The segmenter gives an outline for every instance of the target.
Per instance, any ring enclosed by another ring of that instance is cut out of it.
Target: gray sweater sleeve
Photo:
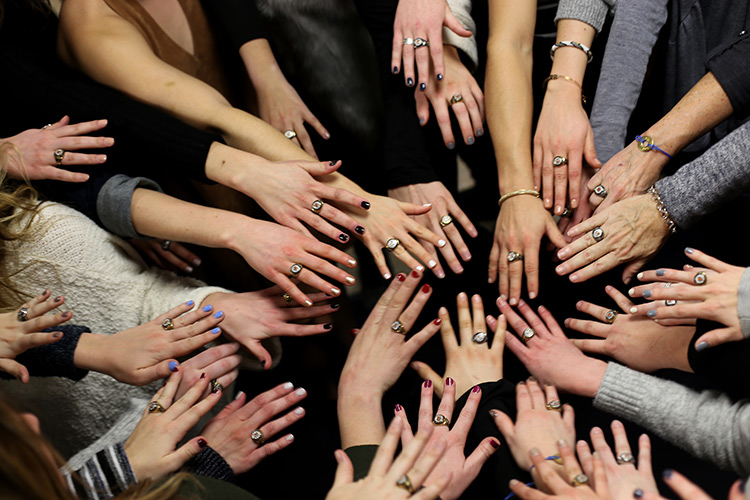
[[[675,174],[658,181],[656,186],[666,207],[679,227],[684,229],[691,226],[704,215],[713,211],[723,204],[736,198],[750,189],[750,122],[747,122],[717,143],[697,159],[679,169]]]
[[[555,18],[556,23],[561,19],[575,19],[586,23],[590,25],[599,33],[602,29],[608,13],[614,10],[618,0],[560,0]]]
[[[697,392],[676,383],[638,372],[611,362],[607,369],[594,401],[596,407],[636,423],[696,456],[713,462],[722,468],[733,471],[743,476],[750,474],[750,405],[747,400],[733,402],[725,395],[712,391]]]
[[[109,231],[124,238],[143,238],[134,229],[131,213],[131,204],[133,193],[136,188],[145,188],[162,192],[160,186],[152,180],[142,177],[131,177],[121,174],[117,174],[110,178],[102,187],[97,197],[97,213],[104,227]]]
[[[95,500],[110,498],[124,491],[137,481],[121,442],[100,451],[86,462],[83,467],[74,472],[80,478],[80,482],[74,479],[71,471],[67,468],[63,468],[61,472],[70,490],[80,498]]]
[[[738,291],[738,315],[740,322],[741,329],[745,338],[750,338],[750,268],[748,268],[744,271]]]

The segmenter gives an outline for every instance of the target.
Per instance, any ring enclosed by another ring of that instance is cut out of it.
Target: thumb
[[[166,457],[167,461],[168,473],[175,472],[185,465],[188,461],[199,454],[204,449],[209,445],[203,436],[199,436],[192,439]]]
[[[19,380],[23,383],[28,383],[30,377],[28,371],[25,366],[22,365],[14,360],[10,359],[0,359],[0,370],[5,372],[11,375]]]
[[[410,215],[421,215],[426,213],[430,211],[432,207],[432,204],[420,205],[409,203],[397,201],[398,205],[405,214]]]
[[[272,359],[268,351],[264,348],[259,340],[252,339],[248,342],[243,344],[260,362],[264,369],[269,370],[272,363]]]
[[[484,464],[495,452],[500,447],[500,443],[495,437],[487,437],[481,441],[477,447],[466,460],[464,470],[469,472],[465,477],[473,480],[478,474]]]
[[[179,371],[179,362],[174,359],[167,359],[149,367],[138,369],[133,373],[131,371],[129,380],[119,380],[122,382],[138,386],[142,386],[163,378],[168,378],[171,374]]]
[[[646,259],[639,259],[628,264],[623,270],[622,279],[625,284],[628,284],[639,270],[642,269],[646,262]]]
[[[334,454],[338,465],[336,471],[332,489],[334,489],[353,482],[353,476],[354,472],[352,463],[347,454],[342,450],[336,450]]]
[[[546,224],[546,233],[549,239],[557,248],[561,248],[565,247],[568,243],[560,230],[550,215]]]
[[[463,37],[468,37],[472,35],[472,32],[464,27],[460,21],[455,17],[450,8],[446,5],[445,17],[443,22],[444,26],[445,26],[456,34]]]
[[[513,435],[515,426],[512,420],[508,415],[501,411],[496,409],[490,411],[491,416],[492,416],[497,427],[503,435],[507,441],[509,437]]]
[[[728,328],[723,328],[721,329],[716,329],[708,332],[697,339],[695,343],[695,349],[701,351],[709,347],[711,347],[733,341],[741,340],[744,338],[741,333],[734,339],[732,335],[732,329]]]
[[[585,138],[584,151],[584,157],[588,165],[594,168],[600,168],[602,165],[601,161],[598,158],[596,153],[593,133],[590,128]]]
[[[427,364],[419,361],[415,361],[410,364],[411,368],[416,371],[423,380],[431,380],[433,384],[435,393],[438,397],[442,397],[443,385],[443,378]]]
[[[318,176],[330,174],[336,171],[342,164],[340,160],[336,161],[310,162],[301,162],[300,164],[304,170],[306,170],[310,175],[314,176]]]

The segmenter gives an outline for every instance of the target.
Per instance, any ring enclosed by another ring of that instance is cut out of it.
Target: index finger
[[[430,41],[429,50],[435,72],[436,81],[442,81],[444,74],[444,56],[442,36],[442,25],[439,26],[433,26],[431,30],[428,34],[428,38]]]

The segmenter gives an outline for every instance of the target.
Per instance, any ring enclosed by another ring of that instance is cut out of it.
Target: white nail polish
[[[419,273],[424,272],[424,267],[420,265],[419,265],[415,268]]]
[[[200,266],[202,261],[198,258],[197,258],[193,260],[193,264],[196,266]]]
[[[302,415],[304,413],[304,409],[301,407],[299,407],[295,409],[294,412],[296,415]]]
[[[643,276],[643,272],[640,272],[637,274],[637,278],[640,280],[642,280]]]
[[[383,278],[387,280],[391,278],[391,274],[390,273],[386,273],[382,276],[385,277]]]
[[[632,288],[628,290],[628,294],[631,296],[633,296],[635,292],[634,288]]]
[[[310,300],[306,300],[305,303],[305,305],[309,307],[313,305],[313,304]]]
[[[298,396],[303,396],[306,394],[306,390],[304,388],[300,388],[294,393]]]
[[[355,278],[354,278],[351,276],[347,276],[345,279],[346,282],[351,285],[355,283]]]
[[[446,245],[446,241],[442,239],[441,238],[438,242],[438,246],[441,248],[445,246]]]
[[[431,203],[427,203],[422,205],[425,207],[431,207],[432,205]]]
[[[356,260],[352,259],[351,258],[348,262],[350,266],[356,266],[357,263]]]
[[[428,263],[428,267],[432,269],[433,268],[437,265],[436,261],[434,260],[430,260]]]
[[[283,386],[284,389],[288,390],[294,388],[293,383],[289,382],[286,382]]]
[[[294,436],[291,434],[289,434],[286,438],[285,437],[286,441],[290,442],[294,440]]]
[[[193,267],[189,266],[185,266],[185,272],[189,273],[193,272]]]
[[[236,400],[240,398],[244,393],[243,391],[239,391],[236,395],[234,399]]]
[[[331,293],[334,295],[340,295],[341,291],[341,290],[335,287],[331,288]]]
[[[633,307],[632,308],[631,307],[629,311],[632,315],[633,314],[637,313],[637,307]]]

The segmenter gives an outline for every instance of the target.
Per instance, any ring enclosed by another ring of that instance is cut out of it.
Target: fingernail
[[[436,325],[440,325],[442,321],[440,318],[437,318],[432,322]]]
[[[223,311],[219,311],[214,314],[215,319],[216,318],[220,318],[224,315]]]
[[[359,225],[355,227],[355,232],[360,235],[362,235],[365,233],[365,229],[363,226]]]
[[[401,282],[402,282],[406,279],[406,275],[402,273],[399,273],[397,276],[397,280]]]
[[[304,413],[304,409],[301,407],[299,407],[294,410],[294,412],[297,416],[298,414],[298,416],[303,414]]]
[[[647,311],[647,315],[649,318],[653,318],[656,317],[657,313],[657,311],[652,309],[652,310]]]
[[[168,365],[170,371],[173,372],[179,371],[178,370],[178,362],[173,360],[174,361],[170,361]]]
[[[67,311],[62,314],[63,317],[68,317],[72,316],[72,311]]]
[[[663,472],[663,477],[666,479],[671,479],[674,471],[671,469],[665,469]]]
[[[285,382],[283,386],[284,389],[288,390],[293,388],[293,383],[289,382]]]
[[[195,266],[200,266],[202,262],[201,259],[197,258],[196,258],[192,261]]]
[[[234,400],[236,400],[240,398],[244,393],[244,391],[240,391],[242,390],[238,391],[234,398]]]
[[[665,270],[661,269],[660,269],[656,271],[656,275],[661,277],[665,275]]]
[[[482,128],[478,128],[476,131],[476,135],[478,136],[482,136],[484,132]]]
[[[407,81],[407,86],[411,87],[412,86],[414,85],[414,82],[412,78],[408,78]]]
[[[423,266],[419,265],[415,268],[419,273],[424,272],[425,268]]]
[[[419,86],[420,91],[423,91],[423,93],[426,89],[426,84],[424,83],[420,83]]]
[[[442,81],[444,77],[445,76],[441,73],[438,73],[436,77],[436,78],[438,81]]]
[[[212,310],[212,306],[211,305],[207,305],[203,307],[203,311],[206,312],[208,312]]]
[[[335,303],[330,306],[333,309],[338,309],[340,306],[340,304],[336,303]]]
[[[642,292],[642,296],[645,298],[650,298],[652,295],[652,291],[650,290],[645,290]]]
[[[561,439],[558,440],[558,446],[561,447],[566,447],[568,446],[566,440],[561,438]]]
[[[432,205],[432,203],[426,203],[421,206],[425,207],[431,207]]]
[[[326,330],[331,330],[332,328],[332,324],[330,323],[326,323],[328,324],[324,324],[323,327]]]
[[[468,145],[473,145],[474,143],[474,137],[472,136],[468,136],[466,142]]]
[[[186,302],[187,307],[188,306],[192,306],[194,305],[194,301],[192,300],[190,300]]]
[[[294,435],[292,434],[290,434],[286,436],[285,439],[287,442],[290,442],[294,440]]]
[[[642,280],[643,278],[643,272],[639,272],[636,276],[638,280]]]
[[[432,260],[431,259],[428,263],[428,267],[431,269],[433,268],[437,265],[436,261]]]
[[[219,327],[216,327],[211,330],[211,333],[215,334],[219,334],[221,330],[220,329]]]
[[[707,342],[703,341],[704,342],[700,342],[696,347],[696,351],[699,352],[700,352],[708,348],[709,346],[709,344]]]
[[[479,393],[481,389],[480,388],[478,385],[476,386],[474,386],[472,390],[472,393]]]
[[[399,70],[398,66],[394,66],[392,70],[393,74],[397,74]]]
[[[693,254],[694,253],[694,249],[690,247],[686,247],[685,249],[685,253],[689,254]]]
[[[498,414],[499,413],[494,410],[490,410],[489,413],[489,415],[493,418],[495,418]]]
[[[397,412],[401,412],[403,409],[401,405],[400,404],[396,404],[395,407],[395,411]]]
[[[533,446],[530,450],[530,455],[535,456],[540,455],[540,452],[538,448],[534,447]]]
[[[369,210],[371,205],[370,204],[370,203],[366,201],[362,201],[360,204],[361,208],[366,209],[364,210]]]
[[[62,334],[61,332],[55,332],[52,334],[53,338],[60,338]],[[170,364],[170,370],[171,368],[171,362]]]
[[[62,296],[57,296],[54,300],[55,303],[59,303],[62,299]]]
[[[521,482],[515,479],[511,479],[509,482],[509,487],[513,487],[520,483]]]
[[[306,390],[304,388],[300,388],[294,393],[298,396],[303,396],[306,394]]]
[[[335,161],[332,161],[328,164],[331,166],[337,165],[335,164],[339,161],[337,160],[333,160]]]
[[[631,279],[631,277],[628,277],[624,279],[624,282],[627,286],[630,283]]]
[[[351,266],[355,266],[357,265],[357,261],[353,259],[350,259],[349,258],[348,263]]]
[[[190,266],[186,265],[184,268],[184,270],[186,273],[190,273],[193,272],[194,269]]]
[[[644,495],[644,491],[638,488],[639,489],[635,489],[633,493],[634,498],[638,498],[639,499],[643,497]]]
[[[454,381],[451,377],[447,377],[446,380],[446,385],[450,386],[454,385],[455,382]]]
[[[206,377],[205,371],[204,374],[203,372],[200,376],[200,379],[205,379]]]
[[[207,444],[206,440],[201,438],[202,439],[199,439],[197,443],[200,449],[206,448]]]
[[[448,142],[447,147],[449,150],[453,150],[455,147],[455,143],[451,141],[452,142]]]
[[[628,291],[628,295],[631,296],[633,296],[635,292],[634,288],[630,288]]]
[[[341,233],[338,237],[339,240],[343,242],[347,242],[349,240],[349,236],[343,233]]]
[[[383,276],[384,279],[389,280],[391,277],[390,273],[385,273]]]
[[[426,379],[423,384],[424,388],[431,388],[432,386],[432,382],[430,379]]]
[[[419,273],[415,270],[411,272],[411,276],[414,278],[418,278],[420,277]]]
[[[424,125],[425,121],[425,119],[420,117],[419,119],[419,123],[420,125]]]
[[[305,300],[305,305],[306,307],[310,307],[314,304],[309,300]]]
[[[497,449],[500,447],[500,443],[494,439],[490,441],[490,445],[494,448],[492,449]]]
[[[351,276],[347,276],[345,279],[346,282],[350,285],[354,284],[355,282],[355,278]]]
[[[438,242],[438,246],[441,248],[445,246],[447,244],[445,240],[441,239]]]
[[[445,274],[443,270],[439,269],[435,271],[435,275],[439,278],[441,279],[445,278]]]
[[[633,306],[635,307],[631,307],[629,311],[632,314],[636,314],[638,311],[637,307]]]
[[[331,294],[338,296],[339,294],[340,296],[341,290],[335,287],[331,288]]]

